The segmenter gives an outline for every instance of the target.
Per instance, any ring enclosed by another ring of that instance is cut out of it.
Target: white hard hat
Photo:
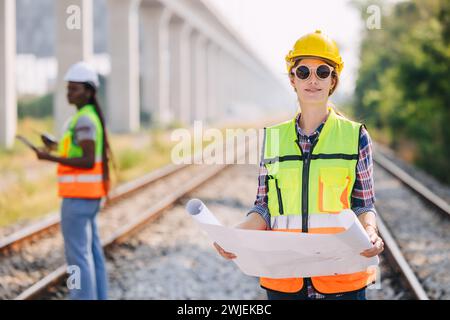
[[[100,87],[99,86],[99,79],[97,74],[93,67],[84,61],[80,61],[80,62],[73,64],[69,69],[65,75],[64,79],[65,81],[82,82],[90,83],[92,85],[96,88]]]

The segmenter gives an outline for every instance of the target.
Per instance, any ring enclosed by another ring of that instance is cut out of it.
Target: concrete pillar
[[[256,104],[256,103],[253,96],[252,95],[252,90],[255,80],[253,76],[252,75],[250,68],[248,66],[244,66],[240,65],[243,67],[244,71],[244,82],[245,80],[243,87],[245,98],[246,101],[252,104]]]
[[[196,51],[197,51],[196,44],[196,39],[198,36],[198,31],[192,30],[190,37],[191,48],[190,49],[190,64],[191,68],[190,79],[189,84],[190,82],[190,107],[189,120],[189,124],[193,124],[195,119],[196,97],[196,82],[197,70],[196,66],[197,62]]]
[[[230,84],[229,78],[230,76],[228,70],[228,52],[222,50],[220,54],[220,71],[222,75],[221,82],[221,87],[222,107],[221,111],[222,115],[222,118],[226,118],[230,100],[230,87],[229,82]]]
[[[255,83],[252,89],[253,90],[252,94],[254,98],[254,100],[259,104],[257,105],[261,105],[261,99],[260,99],[263,94],[264,91],[262,91],[264,86],[264,81],[260,74],[256,74],[254,75],[255,81]]]
[[[63,79],[65,74],[71,65],[82,60],[91,62],[93,54],[93,8],[92,1],[88,0],[59,0],[55,2],[56,38],[55,53],[58,64],[58,71],[55,85],[54,104],[54,110],[53,110],[55,125],[55,132],[62,134],[64,124],[71,115],[75,113],[76,108],[68,104],[66,96],[67,94],[67,84]]]
[[[254,84],[255,78],[256,77],[253,77],[252,71],[249,67],[245,66],[245,78],[246,84],[244,88],[245,91],[244,92],[247,100],[253,103],[254,103],[254,100],[252,96],[252,88]]]
[[[247,83],[246,78],[246,71],[244,66],[240,60],[236,60],[236,65],[238,76],[239,81],[238,82],[239,104],[241,108],[245,106],[247,101],[246,97],[248,81]]]
[[[192,43],[192,34],[193,30],[192,27],[187,24],[185,24],[182,30],[181,40],[180,47],[180,57],[181,61],[180,63],[182,72],[180,72],[179,77],[181,85],[180,90],[180,99],[181,103],[180,119],[183,123],[187,125],[191,123],[191,117],[193,108],[192,101],[192,89],[193,85],[191,79],[193,72],[193,67],[191,64],[192,58],[191,56],[193,44]]]
[[[245,100],[245,93],[244,89],[245,81],[245,73],[240,61],[235,59],[234,61],[233,61],[237,79],[238,79],[236,82],[237,104],[240,109],[244,104]]]
[[[227,54],[225,58],[225,64],[227,72],[226,75],[226,79],[227,83],[225,87],[226,87],[226,97],[227,95],[226,104],[226,111],[227,115],[234,111],[237,99],[237,74],[234,61],[234,58]]]
[[[207,95],[207,52],[206,50],[207,40],[205,36],[197,32],[193,36],[194,55],[193,57],[194,61],[193,65],[194,69],[193,77],[194,75],[193,84],[194,86],[193,91],[194,95],[193,104],[193,120],[197,120],[206,121]]]
[[[212,42],[209,42],[207,48],[207,100],[206,119],[210,122],[214,122],[218,120],[218,116],[219,114],[218,109],[220,108],[219,101],[219,80],[221,76],[221,73],[219,73],[219,50],[216,44]]]
[[[108,82],[108,118],[111,129],[115,132],[136,132],[139,128],[140,122],[139,105],[140,107],[139,94],[139,49],[138,36],[139,32],[138,23],[138,12],[140,0],[108,0],[107,4],[108,12],[108,41],[111,65],[111,71]]]
[[[190,78],[191,68],[190,52],[191,48],[190,36],[193,29],[183,20],[176,16],[172,16],[169,26],[170,56],[170,109],[172,110],[174,119],[184,124],[189,124],[190,119],[189,117],[191,102],[190,92],[191,84]]]
[[[245,106],[247,102],[247,96],[248,88],[249,84],[247,78],[246,70],[241,61],[238,61],[237,64],[238,75],[239,81],[239,93],[241,106]]]
[[[171,121],[173,115],[170,106],[170,94],[169,47],[169,22],[171,14],[169,10],[160,4],[152,3],[148,4],[144,2],[141,9],[142,22],[144,31],[143,46],[143,56],[144,60],[143,64],[144,68],[143,73],[143,101],[144,109],[151,114],[153,121],[164,123]]]
[[[15,0],[2,0],[0,3],[0,146],[8,148],[11,148],[14,142],[14,137],[16,132],[17,118],[17,111],[15,71],[16,41],[16,15]]]
[[[217,84],[218,94],[218,104],[219,104],[216,115],[221,121],[226,114],[226,109],[228,105],[229,99],[229,92],[228,69],[227,61],[228,57],[228,53],[222,49],[219,49],[218,56],[217,74],[221,76],[216,78],[215,80]]]

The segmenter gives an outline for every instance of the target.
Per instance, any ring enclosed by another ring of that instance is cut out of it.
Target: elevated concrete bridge
[[[289,97],[283,85],[240,37],[206,0],[107,0],[108,42],[111,70],[107,80],[107,117],[109,128],[115,132],[134,132],[140,128],[140,111],[150,114],[153,120],[164,124],[175,120],[189,126],[195,119],[211,123],[221,119],[229,108],[262,107],[284,104]],[[62,125],[74,109],[66,104],[66,84],[62,78],[70,65],[80,60],[91,60],[93,56],[93,0],[59,0],[54,2],[56,39],[55,54],[58,64],[54,103],[55,130],[61,133]],[[0,146],[12,147],[17,123],[17,101],[15,89],[15,67],[16,43],[15,0],[0,0]],[[81,28],[72,28],[71,21],[75,13],[80,15]]]

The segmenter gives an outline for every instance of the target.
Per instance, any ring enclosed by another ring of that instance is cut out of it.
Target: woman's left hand
[[[35,150],[37,157],[40,160],[49,160],[50,158],[50,154],[46,151],[42,149],[38,149],[36,150]]]
[[[377,233],[375,229],[371,226],[367,226],[366,228],[366,232],[367,232],[371,241],[374,246],[371,248],[364,251],[360,253],[361,255],[369,258],[377,255],[384,251],[384,243],[382,239]]]

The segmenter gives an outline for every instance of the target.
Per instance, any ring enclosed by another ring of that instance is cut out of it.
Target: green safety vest
[[[95,164],[93,168],[87,169],[73,167],[60,164],[58,166],[58,178],[59,194],[61,197],[76,198],[100,198],[106,195],[108,187],[103,180],[103,169],[102,154],[104,142],[103,139],[103,128],[101,122],[93,105],[87,104],[79,110],[70,121],[68,129],[65,132],[59,144],[59,155],[64,158],[77,158],[83,156],[83,150],[75,141],[75,127],[80,117],[87,116],[94,123],[96,132],[95,149]]]
[[[328,107],[329,115],[318,137],[312,145],[308,154],[304,155],[298,142],[295,122],[296,118],[265,129],[265,138],[263,154],[263,161],[267,169],[268,175],[267,185],[268,207],[270,215],[271,230],[282,231],[329,234],[340,232],[344,230],[341,226],[333,224],[333,218],[343,210],[351,208],[351,196],[356,177],[356,170],[359,152],[359,143],[360,131],[363,125],[349,120],[336,114],[332,107]],[[366,287],[369,276],[367,272],[349,275],[341,275],[321,277],[313,277],[312,282],[317,291],[326,293],[347,292]],[[266,288],[284,292],[296,292],[303,286],[302,278],[282,279],[261,278],[261,285]]]
[[[75,127],[80,117],[87,116],[94,123],[96,131],[96,138],[95,143],[96,147],[95,152],[96,157],[101,161],[101,159],[103,148],[103,128],[101,122],[93,105],[87,104],[78,111],[70,120],[69,125],[62,138],[59,144],[59,156],[69,158],[74,158],[81,157],[83,154],[82,148],[74,142]]]

